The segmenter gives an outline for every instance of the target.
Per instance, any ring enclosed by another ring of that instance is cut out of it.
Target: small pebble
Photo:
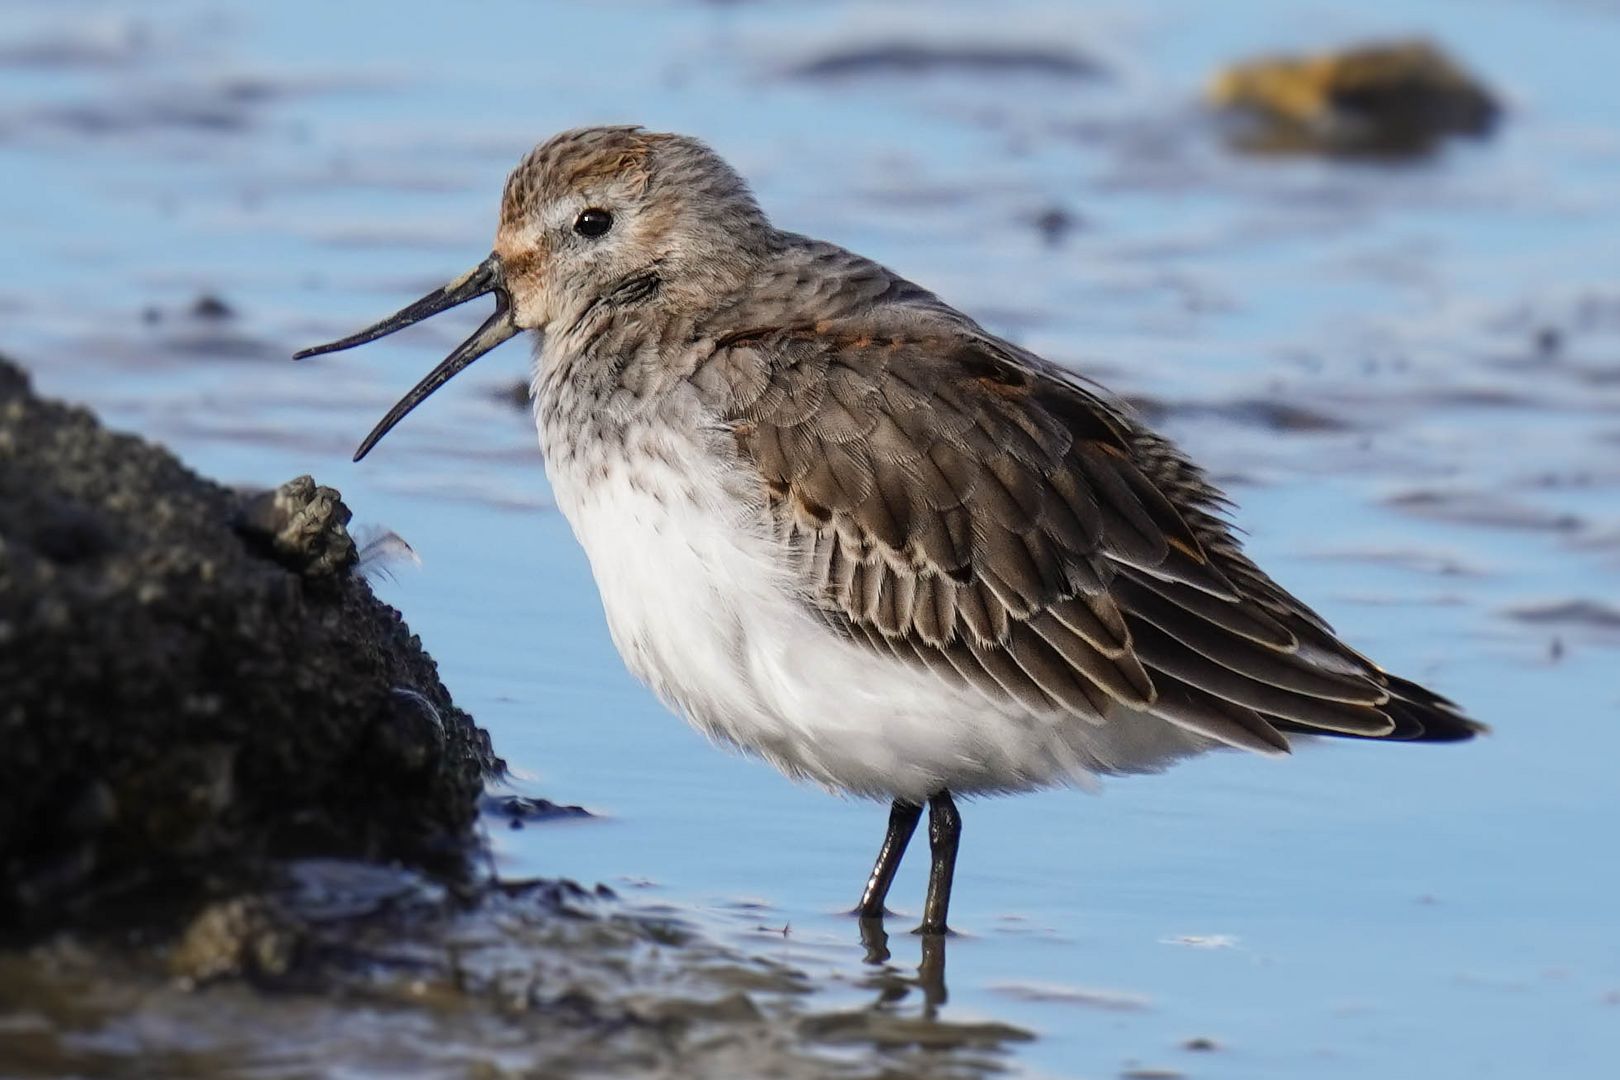
[[[193,318],[212,320],[222,320],[234,317],[237,313],[224,300],[213,294],[202,294],[194,302],[190,310],[190,314]]]

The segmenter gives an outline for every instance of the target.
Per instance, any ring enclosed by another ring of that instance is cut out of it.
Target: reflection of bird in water
[[[859,921],[861,942],[865,952],[864,961],[880,969],[871,984],[879,990],[878,1007],[892,1006],[902,1001],[915,989],[923,994],[923,1017],[933,1019],[948,999],[946,983],[946,934],[932,933],[922,935],[921,960],[915,980],[907,978],[888,966],[891,955],[888,945],[888,936],[880,917],[862,917]]]
[[[536,413],[553,493],[590,558],[614,639],[629,668],[709,736],[763,757],[791,776],[892,803],[887,835],[859,907],[876,917],[926,803],[933,863],[921,929],[944,933],[960,828],[953,795],[1013,792],[1160,769],[1179,759],[1221,746],[1280,756],[1300,734],[1436,741],[1468,738],[1480,729],[1442,698],[1376,667],[1245,557],[1222,515],[1223,498],[1179,451],[1096,388],[990,333],[922,288],[845,249],[773,228],[736,172],[696,140],[632,128],[592,128],[561,134],[531,152],[507,182],[493,253],[473,270],[368,330],[300,356],[358,345],[485,294],[497,298],[489,320],[393,408],[361,445],[357,459],[412,408],[478,356],[525,329],[543,332],[534,375]]]

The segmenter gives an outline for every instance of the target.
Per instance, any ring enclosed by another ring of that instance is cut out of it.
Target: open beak
[[[383,437],[414,408],[472,362],[521,331],[514,321],[499,258],[493,253],[477,267],[384,320],[341,340],[299,351],[293,355],[295,360],[342,350],[370,342],[489,293],[495,293],[496,308],[489,318],[394,405],[362,442],[353,457],[358,463]]]

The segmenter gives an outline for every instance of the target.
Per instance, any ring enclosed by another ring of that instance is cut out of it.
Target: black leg
[[[921,805],[895,800],[892,805],[886,836],[863,893],[857,912],[862,918],[882,918],[886,897],[910,839],[919,821],[922,811]]]
[[[961,820],[948,791],[942,790],[930,798],[929,833],[932,859],[923,920],[919,930],[922,934],[943,934],[948,931],[947,916],[961,829]]]

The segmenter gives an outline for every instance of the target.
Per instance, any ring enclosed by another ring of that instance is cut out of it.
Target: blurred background
[[[356,467],[351,450],[379,415],[483,316],[462,310],[363,351],[292,365],[288,355],[388,314],[486,255],[504,175],[537,140],[584,123],[633,122],[705,138],[745,174],[777,224],[841,243],[888,264],[1020,343],[1106,383],[1187,448],[1235,498],[1256,559],[1383,664],[1459,700],[1496,734],[1462,747],[1320,746],[1280,763],[1221,755],[1089,795],[1063,791],[967,805],[943,1021],[980,1033],[907,1058],[890,1074],[1174,1077],[1607,1076],[1620,1066],[1620,783],[1620,6],[1607,0],[1427,0],[1421,3],[776,3],[720,2],[385,4],[9,1],[0,6],[0,350],[30,370],[40,392],[83,402],[224,481],[265,487],[306,471],[341,489],[359,521],[398,531],[419,557],[376,586],[420,634],[457,702],[490,731],[520,793],[585,806],[593,817],[515,829],[490,821],[498,873],[607,883],[625,903],[670,912],[719,943],[796,971],[803,1007],[924,1020],[917,939],[897,932],[887,964],[867,965],[848,910],[881,834],[884,809],[792,786],[766,767],[714,751],[628,677],[610,645],[586,563],[550,501],[523,392],[530,358],[516,342],[478,363]],[[329,1041],[99,1014],[59,1022],[63,1072],[138,1076],[148,1053],[202,1075],[446,1075],[520,1075],[529,1059],[479,1040],[412,1047],[379,1072],[367,1039],[410,1047],[408,1020],[349,1016]],[[1211,80],[1238,61],[1415,38],[1442,48],[1455,68],[1391,80],[1425,137],[1369,138],[1366,94],[1333,98],[1334,73],[1321,67],[1216,87],[1246,118],[1212,108]],[[857,1038],[823,1053],[828,1072],[881,1066],[889,1041]],[[904,867],[890,904],[917,915],[926,860]]]

